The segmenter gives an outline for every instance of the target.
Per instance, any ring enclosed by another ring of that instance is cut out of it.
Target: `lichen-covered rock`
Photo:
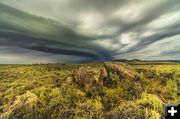
[[[98,76],[98,84],[103,85],[105,80],[107,79],[107,73],[105,69],[100,69]]]
[[[94,84],[98,84],[103,85],[103,81],[105,78],[106,76],[107,78],[107,73],[105,69],[101,68],[102,69],[98,69],[87,67],[81,66],[83,67],[80,67],[76,73],[75,78],[76,82],[81,85],[86,86],[90,85],[90,86]]]
[[[116,62],[105,62],[105,67],[108,73],[109,76],[110,72],[112,73],[116,73],[120,78],[124,78],[135,79],[136,77],[136,71],[127,64],[126,63]]]
[[[28,92],[25,93],[25,94],[17,96],[10,100],[8,104],[3,106],[3,110],[1,115],[0,113],[0,119],[8,119],[12,112],[19,108],[23,107],[21,106],[26,106],[30,108],[31,109],[32,109],[34,105],[38,102],[38,98],[35,94],[28,91]]]

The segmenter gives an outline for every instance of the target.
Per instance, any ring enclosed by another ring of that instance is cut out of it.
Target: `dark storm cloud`
[[[65,54],[81,56],[94,57],[98,57],[94,54],[88,53],[81,51],[70,50],[66,50],[59,48],[50,48],[49,45],[56,46],[56,44],[61,44],[63,48],[64,46],[67,47],[73,48],[74,46],[70,44],[66,43],[63,43],[55,41],[51,41],[44,39],[36,38],[28,36],[22,35],[24,34],[19,34],[11,32],[6,32],[0,31],[1,41],[0,39],[0,44],[4,46],[10,46],[19,47],[21,48],[35,50],[45,52],[57,54]]]
[[[90,57],[94,59],[98,59],[100,56],[98,55],[100,54],[103,55],[104,53],[104,57],[108,57],[108,53],[106,51],[106,53],[100,50],[95,52],[99,52],[99,54],[93,53],[87,51],[83,51],[83,49],[92,50],[87,47],[79,47],[75,45],[61,42],[59,41],[51,41],[46,39],[38,38],[33,37],[21,34],[10,32],[5,31],[7,32],[0,31],[0,45],[5,46],[20,47],[18,48],[28,49],[32,50],[45,52],[48,53],[59,54],[72,55],[86,57]],[[76,50],[76,48],[81,49],[80,51]],[[58,48],[57,45],[59,44],[60,44]]]
[[[13,0],[15,1],[7,0],[0,0],[1,5],[0,18],[0,46],[14,47],[46,53],[49,53],[53,55],[68,55],[76,57],[84,57],[85,59],[79,61],[107,60],[115,58],[143,58],[141,59],[162,58],[167,59],[172,57],[177,59],[180,55],[178,53],[180,50],[180,44],[177,45],[180,32],[180,5],[179,0],[153,0],[149,1],[145,0],[51,0],[53,1],[45,0]],[[168,39],[169,41],[174,43],[170,47],[168,43],[162,43]],[[62,60],[56,56],[55,59]],[[163,47],[159,50],[158,46]],[[157,47],[153,45],[157,43]],[[0,52],[4,52],[2,48]],[[165,48],[168,47],[169,51]],[[172,49],[175,47],[176,45],[176,49]],[[13,21],[9,19],[14,19]]]
[[[35,16],[29,15],[25,13],[15,9],[13,9],[5,5],[1,4],[0,3],[1,9],[4,11],[2,12],[8,14],[13,17],[16,15],[23,18],[17,19],[22,21],[18,24],[14,24],[10,22],[8,22],[9,19],[6,21],[1,20],[1,25],[0,38],[1,36],[0,44],[6,46],[12,46],[39,51],[51,53],[56,54],[62,54],[79,56],[90,57],[97,59],[101,56],[106,57],[108,57],[106,50],[104,50],[93,45],[88,41],[93,40],[93,36],[91,38],[87,36],[81,35],[68,28],[58,24],[51,23],[51,21],[49,20],[42,20],[42,18],[39,18]],[[26,23],[26,19],[30,21],[31,22],[36,22],[36,26],[37,25],[39,25],[40,29],[40,30],[32,28],[28,26],[26,27],[29,29],[23,28],[22,23],[23,25],[25,21]],[[51,29],[49,30],[45,30],[46,32],[44,33],[44,29],[41,29],[41,26],[46,27]],[[6,22],[9,23],[8,28],[7,25],[2,23]],[[40,20],[40,22],[37,22],[34,20]],[[49,26],[47,25],[45,24],[49,24]],[[18,15],[23,14],[20,16]],[[12,10],[13,14],[11,12]],[[38,34],[35,33],[37,32]]]

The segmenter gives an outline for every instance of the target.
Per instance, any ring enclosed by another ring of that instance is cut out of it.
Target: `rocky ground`
[[[102,63],[97,63],[74,65],[55,64],[29,65],[0,65],[0,119],[73,119],[122,119],[126,118],[133,119],[138,119],[151,118],[156,119],[163,118],[164,114],[163,108],[163,104],[168,103],[179,103],[180,101],[179,95],[180,79],[180,71],[179,64],[164,65],[166,64],[156,65],[136,65],[128,65],[127,63],[117,62],[106,62]]]

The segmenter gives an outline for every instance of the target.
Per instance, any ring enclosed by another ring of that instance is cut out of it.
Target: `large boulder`
[[[81,66],[76,72],[75,77],[75,81],[79,84],[85,86],[89,86],[87,85],[92,86],[94,84],[98,84],[103,85],[103,82],[106,77],[107,77],[107,73],[105,69],[106,68],[94,68]]]
[[[127,64],[126,63],[118,62],[105,62],[104,64],[107,72],[108,74],[108,78],[110,74],[111,73],[115,73],[121,78],[135,79],[136,77],[136,71],[131,67]]]

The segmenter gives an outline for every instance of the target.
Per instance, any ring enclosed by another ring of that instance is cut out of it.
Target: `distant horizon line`
[[[98,61],[84,62],[76,62],[72,63],[74,62],[70,63],[63,63],[57,62],[51,63],[53,62],[45,63],[39,63],[41,62],[37,63],[0,63],[0,65],[29,65],[44,64],[71,64],[69,65],[74,64],[86,64],[90,63],[105,62],[109,62],[107,61],[111,62],[120,61],[120,62],[127,61],[133,61],[148,62],[180,62],[180,60],[149,60],[135,59],[113,59],[115,60],[110,60]]]

